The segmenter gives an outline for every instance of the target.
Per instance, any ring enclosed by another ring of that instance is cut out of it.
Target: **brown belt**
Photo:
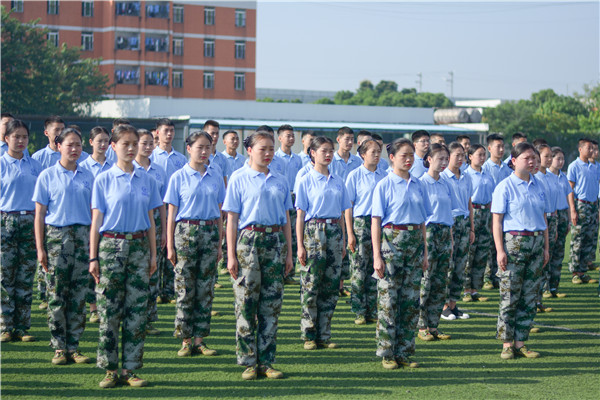
[[[508,233],[514,236],[539,236],[543,234],[545,232],[543,231],[508,231],[505,233]]]
[[[143,231],[135,233],[126,233],[108,232],[102,232],[102,236],[109,238],[121,239],[130,240],[139,239],[144,237],[147,235],[147,231]]]
[[[421,227],[420,226],[420,225],[413,224],[399,225],[391,224],[387,224],[383,227],[386,228],[395,230],[410,231],[416,230]]]
[[[15,215],[15,214],[20,215],[34,215],[35,213],[35,211],[11,211],[7,212],[3,211],[0,213],[4,214]]]
[[[339,222],[339,218],[335,218],[321,219],[314,218],[308,221],[309,222],[321,223],[330,224],[336,224]]]
[[[473,203],[472,205],[474,209],[491,209],[491,203],[485,204],[477,204]]]
[[[197,220],[185,219],[181,219],[181,220],[177,222],[181,222],[193,225],[202,226],[206,226],[215,225],[217,224],[217,220]]]
[[[577,201],[588,204],[593,204],[597,203],[595,201],[593,202],[580,199],[576,199]]]
[[[253,225],[248,225],[242,229],[247,230],[254,231],[264,233],[274,233],[279,232],[283,230],[283,227],[279,225],[266,226],[262,227],[257,226]]]

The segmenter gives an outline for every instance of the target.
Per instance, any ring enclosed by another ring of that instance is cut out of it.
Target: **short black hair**
[[[114,119],[112,123],[113,127],[114,128],[120,125],[132,125],[130,121],[128,119],[122,118],[116,118],[118,119]]]
[[[376,133],[373,133],[371,136],[373,140],[379,141],[379,140],[383,141],[383,140],[382,136]]]
[[[414,153],[415,149],[414,145],[412,141],[405,138],[397,138],[390,143],[386,145],[386,150],[388,154],[388,157],[397,153],[402,146],[408,145],[413,151]]]
[[[224,140],[226,136],[230,134],[235,134],[239,136],[237,131],[235,130],[230,130],[232,129],[228,130],[223,134],[223,138]]]
[[[44,122],[44,129],[45,129],[51,124],[56,123],[60,123],[65,124],[64,120],[59,116],[55,115],[47,118],[46,119]]]
[[[217,128],[220,129],[220,125],[217,121],[210,119],[206,121],[203,126],[203,130],[205,130],[208,126],[212,126]]]
[[[412,141],[413,143],[419,140],[420,138],[425,137],[429,138],[430,136],[429,132],[425,130],[418,130],[414,132],[413,132],[411,136]]]
[[[173,122],[168,118],[161,118],[157,120],[155,129],[157,129],[161,126],[166,126],[173,127],[175,126]]]
[[[294,129],[291,125],[287,124],[283,124],[285,125],[281,125],[278,129],[277,132],[278,136],[281,132],[286,131],[294,131]]]
[[[342,135],[350,134],[354,136],[354,132],[351,128],[347,126],[344,126],[340,128],[337,133],[337,137],[344,136]]]
[[[533,147],[537,147],[541,145],[548,145],[548,143],[545,139],[541,138],[537,138],[531,143],[535,146]]]
[[[495,141],[500,141],[504,142],[504,137],[498,134],[494,133],[487,136],[486,141],[488,145]]]
[[[274,130],[270,126],[264,125],[262,125],[258,127],[255,132],[264,131],[265,131],[271,134],[272,135],[274,135]]]
[[[303,138],[308,135],[312,136],[316,136],[315,132],[312,130],[305,130],[307,131],[303,131],[301,135],[301,138]]]
[[[527,137],[524,133],[520,132],[517,132],[512,135],[512,141],[514,141],[518,139],[526,139],[527,141]]]
[[[461,142],[459,141],[465,140],[465,139],[470,141],[471,140],[469,136],[467,135],[459,135],[458,137],[457,135],[456,141],[457,141]]]

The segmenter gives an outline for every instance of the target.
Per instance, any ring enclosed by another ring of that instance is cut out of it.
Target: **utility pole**
[[[449,79],[448,79],[450,83],[450,97],[453,102],[454,100],[453,89],[454,79],[454,75],[453,71],[450,71],[449,74]]]
[[[415,82],[417,83],[419,88],[419,92],[422,92],[422,73],[418,73],[417,76],[418,76],[418,80]]]

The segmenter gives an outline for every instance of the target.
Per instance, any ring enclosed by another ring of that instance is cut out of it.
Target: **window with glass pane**
[[[214,57],[215,53],[215,41],[210,39],[206,39],[204,42],[204,57]]]
[[[94,6],[94,2],[92,1],[82,1],[82,16],[87,17],[91,17],[93,16]]]
[[[58,47],[59,43],[59,36],[57,31],[51,31],[49,32],[48,33],[48,39],[49,43],[56,47]]]
[[[235,26],[238,27],[245,27],[246,25],[246,10],[236,10],[235,13]]]
[[[53,15],[57,15],[59,12],[59,1],[57,0],[48,0],[47,3],[47,14]]]
[[[23,11],[24,6],[23,5],[23,0],[15,0],[11,1],[11,9],[14,11],[12,12],[22,13]]]
[[[173,88],[182,88],[183,84],[183,72],[181,71],[173,71],[173,78],[172,80],[173,84]]]
[[[204,21],[205,25],[214,25],[215,23],[215,9],[210,7],[205,7],[204,12]]]
[[[184,6],[182,5],[174,5],[173,8],[173,22],[176,23],[183,23],[184,17]]]
[[[245,42],[241,41],[237,41],[239,42],[235,42],[235,58],[238,59],[245,59]]]
[[[178,56],[182,56],[183,54],[183,39],[181,38],[174,38],[173,41],[173,54]]]
[[[83,32],[81,38],[81,42],[82,50],[87,51],[93,51],[93,33],[89,32]]]
[[[213,89],[214,87],[214,73],[212,72],[204,72],[204,89]]]
[[[241,91],[245,90],[245,74],[243,73],[235,73],[234,78],[234,89],[237,91]]]

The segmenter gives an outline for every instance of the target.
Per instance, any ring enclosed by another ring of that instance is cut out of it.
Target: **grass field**
[[[215,357],[177,358],[180,341],[172,337],[174,312],[174,305],[159,305],[160,321],[155,325],[163,331],[161,336],[147,338],[144,359],[145,367],[139,371],[140,376],[150,381],[150,386],[145,388],[120,387],[113,389],[99,389],[98,384],[104,373],[93,364],[83,365],[52,366],[50,362],[53,352],[49,345],[49,335],[45,315],[34,302],[31,332],[38,338],[38,342],[2,344],[1,394],[3,399],[110,398],[118,399],[143,398],[153,399],[286,397],[306,399],[341,398],[375,399],[380,397],[417,399],[600,399],[600,300],[597,293],[597,284],[573,286],[564,267],[561,288],[569,297],[545,301],[555,312],[536,316],[536,323],[542,325],[542,332],[531,336],[528,345],[542,354],[541,359],[500,360],[501,343],[494,338],[498,300],[497,291],[483,291],[491,300],[486,303],[458,304],[471,313],[471,320],[441,321],[440,329],[454,336],[451,341],[426,343],[418,340],[416,358],[423,366],[419,369],[384,370],[375,354],[375,325],[356,326],[348,303],[342,298],[334,315],[333,338],[341,347],[333,350],[304,351],[299,335],[299,286],[286,286],[283,311],[280,319],[276,367],[285,372],[286,379],[277,381],[262,379],[255,381],[241,381],[242,368],[236,365],[234,335],[235,323],[231,288],[227,286],[216,291],[214,306],[223,316],[213,318],[211,335],[206,342],[221,353]],[[84,354],[95,357],[98,331],[98,324],[88,324],[80,348]]]

